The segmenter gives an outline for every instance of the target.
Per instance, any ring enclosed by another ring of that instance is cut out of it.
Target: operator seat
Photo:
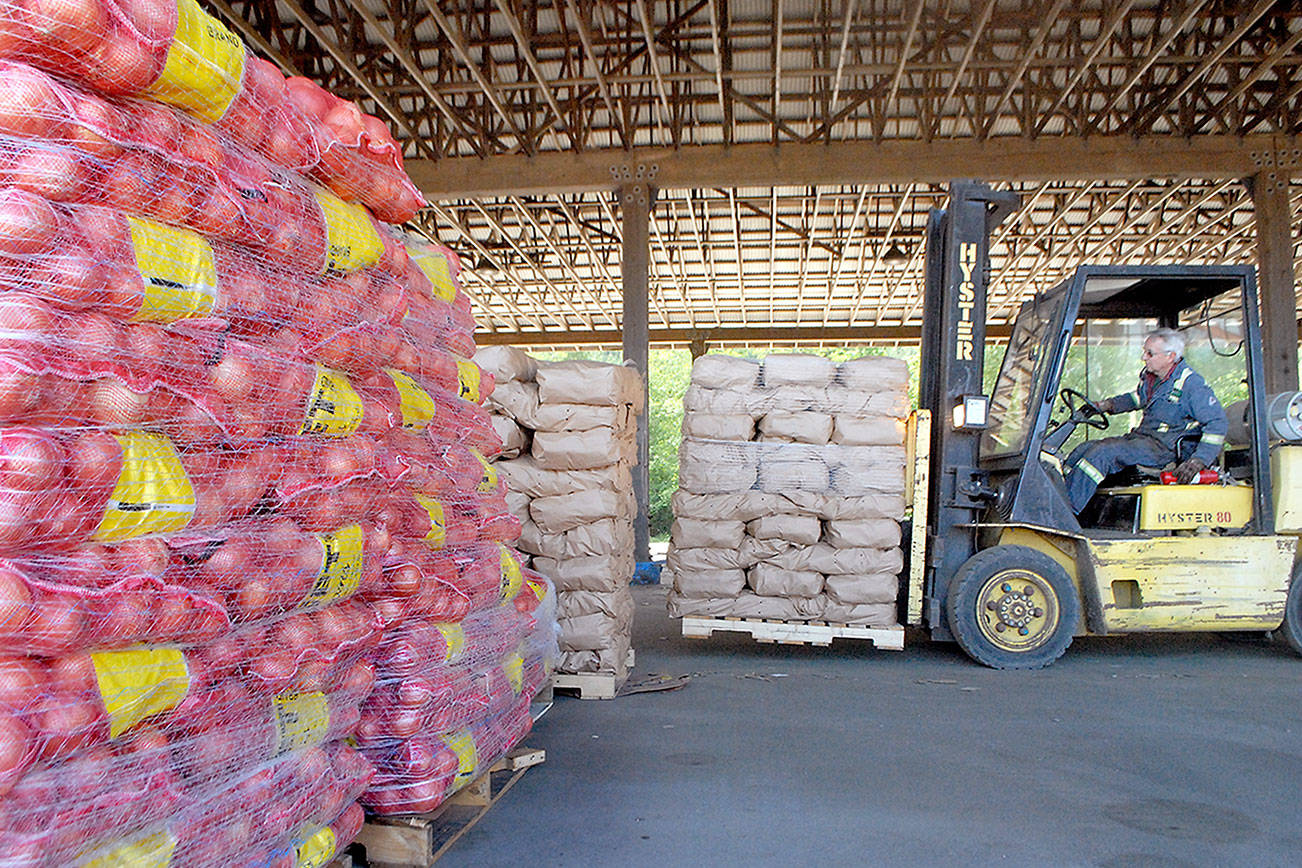
[[[1201,440],[1201,432],[1189,432],[1180,436],[1176,442],[1176,459],[1163,467],[1136,465],[1127,467],[1106,477],[1099,486],[1095,495],[1077,518],[1083,529],[1122,531],[1133,531],[1137,528],[1139,499],[1135,487],[1160,484],[1160,476],[1193,454]],[[1219,471],[1221,467],[1220,453],[1209,466]]]
[[[1161,473],[1172,470],[1195,452],[1201,440],[1201,432],[1190,432],[1180,436],[1176,442],[1176,458],[1165,466],[1133,465],[1108,476],[1100,485],[1100,489],[1107,487],[1117,487],[1141,484],[1153,484],[1159,482]],[[1219,471],[1221,467],[1221,452],[1208,466]]]

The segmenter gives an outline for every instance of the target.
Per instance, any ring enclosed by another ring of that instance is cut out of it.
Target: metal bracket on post
[[[619,191],[621,200],[630,195],[637,197],[647,197],[649,202],[653,202],[654,192],[652,186],[658,174],[659,166],[653,163],[626,163],[609,166],[614,187]]]
[[[1254,177],[1254,184],[1264,184],[1265,188],[1261,192],[1270,192],[1287,190],[1291,174],[1302,166],[1302,148],[1277,148],[1251,151],[1251,157],[1254,167],[1258,170]]]

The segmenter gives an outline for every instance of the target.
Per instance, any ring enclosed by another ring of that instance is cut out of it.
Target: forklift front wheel
[[[1286,601],[1284,621],[1276,634],[1284,640],[1296,654],[1302,655],[1302,563],[1293,569]]]
[[[975,554],[959,568],[947,597],[947,612],[950,628],[963,650],[977,662],[996,669],[1040,669],[1060,657],[1071,643],[1080,615],[1080,604],[1072,581],[1062,566],[1042,552],[1022,545],[998,545]]]

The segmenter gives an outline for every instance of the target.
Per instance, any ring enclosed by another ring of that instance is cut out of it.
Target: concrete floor
[[[675,692],[629,696],[607,702],[559,698],[525,743],[547,749],[547,763],[529,772],[443,860],[447,866],[964,865],[1087,865],[1093,866],[1302,865],[1302,660],[1269,643],[1198,636],[1077,640],[1062,660],[1041,672],[997,672],[971,664],[955,647],[914,640],[904,652],[883,652],[857,641],[820,649],[756,644],[747,637],[716,634],[710,641],[683,639],[664,611],[662,587],[637,588],[636,677],[654,672],[694,675],[690,685]]]

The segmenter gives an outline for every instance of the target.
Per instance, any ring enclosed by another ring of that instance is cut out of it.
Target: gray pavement
[[[528,772],[440,864],[451,866],[928,865],[1093,866],[1302,865],[1302,660],[1265,641],[1233,641],[1215,636],[1134,637],[1077,640],[1064,658],[1041,672],[997,672],[972,665],[956,648],[912,638],[904,652],[880,652],[863,643],[839,643],[824,649],[756,644],[747,637],[716,634],[710,641],[686,640],[664,612],[662,587],[637,588],[636,677],[650,673],[693,673],[691,684],[675,692],[629,696],[608,702],[559,698],[525,743],[548,750],[547,763]]]

